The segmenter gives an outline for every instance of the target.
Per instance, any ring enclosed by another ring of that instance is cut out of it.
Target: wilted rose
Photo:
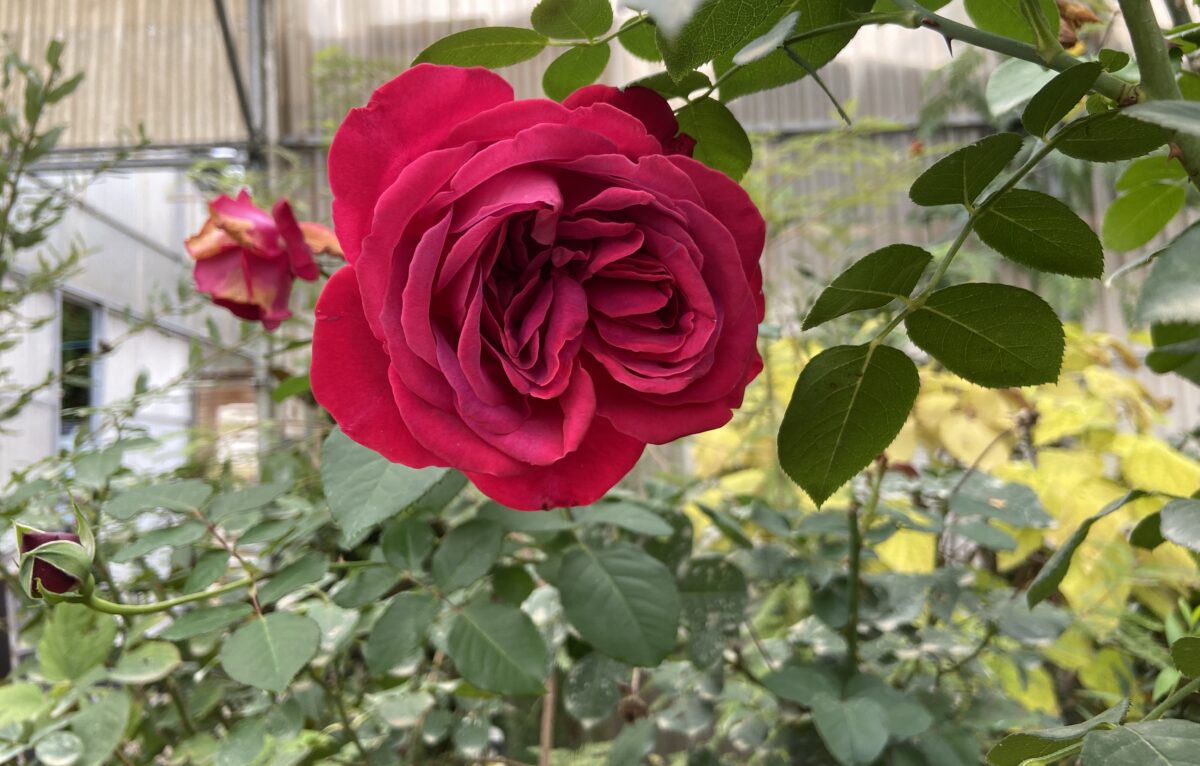
[[[210,203],[210,216],[199,233],[186,241],[187,251],[196,262],[194,273],[197,289],[211,296],[214,302],[246,320],[261,322],[270,331],[291,315],[288,305],[294,279],[314,281],[320,274],[313,256],[315,252],[341,253],[332,231],[315,223],[297,221],[289,202],[285,198],[275,204],[270,214],[254,205],[248,193],[243,189],[236,199],[221,195]]]
[[[512,87],[488,70],[420,65],[378,89],[367,107],[351,112],[334,139],[329,161],[335,225],[350,265],[335,273],[319,298],[313,348],[312,391],[351,438],[394,461],[417,467],[436,465],[461,468],[484,493],[511,507],[530,510],[592,503],[629,471],[649,443],[661,443],[726,424],[761,365],[755,340],[764,309],[759,261],[766,233],[762,216],[737,182],[689,157],[694,141],[682,135],[668,102],[647,88],[586,87],[559,103],[542,99],[514,101]]]

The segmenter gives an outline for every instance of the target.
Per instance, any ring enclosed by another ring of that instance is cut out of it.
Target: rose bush
[[[542,99],[515,101],[511,85],[485,69],[420,65],[378,89],[367,107],[351,112],[334,138],[329,161],[335,227],[350,264],[333,275],[318,303],[312,369],[313,392],[351,438],[395,461],[415,467],[438,465],[460,468],[489,496],[513,508],[529,510],[592,503],[631,469],[648,443],[661,443],[726,424],[761,365],[755,339],[764,308],[759,261],[764,241],[764,220],[739,184],[689,157],[694,143],[680,128],[666,100],[649,89],[582,88],[561,103]]]
[[[187,252],[196,261],[194,276],[198,290],[211,296],[214,302],[243,319],[261,322],[270,331],[292,315],[288,306],[294,279],[317,280],[319,270],[313,256],[317,252],[341,254],[336,239],[328,228],[309,222],[298,222],[289,202],[285,199],[277,202],[269,214],[255,205],[244,189],[235,199],[222,194],[210,203],[210,216],[199,233],[186,241]]]

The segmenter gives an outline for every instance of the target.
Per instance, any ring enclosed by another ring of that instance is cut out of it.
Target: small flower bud
[[[18,550],[20,554],[20,579],[26,594],[33,598],[41,598],[44,593],[62,594],[74,592],[82,586],[90,573],[93,553],[81,540],[80,536],[71,532],[48,532],[17,524],[16,529]]]

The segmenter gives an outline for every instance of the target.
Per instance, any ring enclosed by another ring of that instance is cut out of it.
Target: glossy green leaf
[[[425,519],[409,518],[396,521],[385,530],[382,540],[382,548],[385,559],[391,566],[403,571],[418,573],[423,571],[423,563],[425,558],[433,548],[434,538],[433,530]]]
[[[441,468],[415,469],[391,462],[377,453],[352,441],[339,429],[335,429],[326,440],[322,452],[321,476],[334,520],[347,536],[351,537],[404,511],[434,489],[449,471]]]
[[[1155,512],[1145,517],[1136,524],[1130,533],[1129,540],[1130,544],[1136,547],[1151,550],[1163,544],[1165,540],[1161,533],[1161,513]]]
[[[0,730],[37,718],[51,702],[38,685],[31,683],[10,683],[0,686]]]
[[[534,58],[546,47],[548,40],[543,34],[530,29],[499,26],[490,26],[465,30],[449,35],[427,47],[416,58],[412,64],[430,63],[466,67],[478,66],[494,69],[506,67]]]
[[[983,30],[1029,43],[1035,42],[1034,31],[1020,10],[1021,0],[964,0],[967,12],[973,22]],[[1056,31],[1059,26],[1059,12],[1055,0],[1040,0],[1040,7],[1051,28]]]
[[[1040,271],[1084,278],[1098,278],[1103,275],[1104,262],[1102,245],[1090,227],[1066,205],[1050,195],[1026,189],[1013,189],[997,199],[977,220],[975,230],[979,238],[1002,255],[1017,263]]]
[[[44,766],[72,766],[81,761],[87,748],[79,737],[68,731],[56,731],[37,741],[34,752],[38,763]]]
[[[478,688],[503,694],[522,695],[540,694],[548,671],[546,647],[536,627],[525,613],[511,606],[476,602],[455,616],[447,641],[447,652],[463,678]]]
[[[1129,503],[1146,495],[1143,491],[1134,490],[1103,508],[1100,512],[1083,522],[1075,531],[1070,538],[1057,549],[1043,567],[1030,585],[1026,593],[1027,604],[1032,608],[1055,592],[1068,572],[1074,553],[1086,539],[1095,523],[1117,511]]]
[[[1102,234],[1105,247],[1113,251],[1123,252],[1139,248],[1152,241],[1183,208],[1187,195],[1186,190],[1182,185],[1154,183],[1141,186],[1121,196],[1110,205],[1105,212]]]
[[[886,746],[889,736],[885,711],[879,703],[871,699],[859,698],[843,700],[828,694],[818,694],[812,704],[812,717],[818,733],[832,756],[843,766],[867,766],[875,762]]]
[[[275,612],[241,626],[224,644],[219,654],[222,667],[229,676],[240,683],[275,692],[283,692],[298,672],[315,656],[319,646],[321,632],[316,622],[306,616],[285,612]]]
[[[1013,133],[1000,133],[958,150],[940,160],[923,173],[913,184],[910,190],[910,198],[916,203],[923,206],[954,205],[972,205],[987,187],[1014,159],[1024,143],[1021,137]]]
[[[1171,644],[1171,656],[1176,668],[1185,676],[1191,678],[1200,677],[1200,637],[1192,636],[1184,636]]]
[[[1165,323],[1151,325],[1151,336],[1155,348],[1146,356],[1146,364],[1152,370],[1159,373],[1173,372],[1200,386],[1200,321],[1189,323]]]
[[[735,71],[732,58],[736,50],[731,49],[714,59],[714,67],[718,76],[722,77],[720,97],[723,102],[728,102],[752,93],[777,88],[808,76],[808,71],[780,49]],[[873,0],[797,0],[779,4],[746,36],[745,40],[753,40],[768,34],[774,25],[789,12],[800,13],[793,28],[793,34],[805,33],[851,19],[857,14],[870,11]],[[824,67],[844,48],[857,33],[858,29],[841,29],[793,44],[792,49],[804,60],[817,69]]]
[[[179,667],[182,661],[179,651],[175,645],[166,641],[149,641],[122,655],[108,676],[113,680],[124,684],[144,685],[163,679]]]
[[[545,70],[542,81],[543,89],[548,97],[557,101],[562,101],[578,89],[595,82],[600,78],[608,64],[610,56],[610,48],[606,45],[595,45],[570,48],[553,61]]]
[[[103,511],[108,515],[120,520],[128,520],[145,511],[162,509],[183,513],[198,511],[213,493],[207,482],[196,480],[187,480],[137,487],[124,491],[104,504]]]
[[[793,34],[794,28],[799,16],[799,12],[793,11],[788,13],[778,21],[764,34],[753,39],[739,50],[732,58],[733,63],[739,67],[748,65],[763,58],[782,46],[786,38]]]
[[[677,113],[681,132],[697,140],[693,158],[715,169],[722,171],[736,180],[740,180],[751,166],[753,155],[751,143],[739,121],[724,104],[707,97],[691,103]]]
[[[1082,756],[1083,766],[1200,766],[1200,723],[1182,720],[1157,720],[1131,724],[1108,730],[1094,731],[1085,738]]]
[[[621,696],[620,684],[628,682],[630,671],[627,666],[597,652],[591,652],[572,666],[566,678],[563,691],[563,704],[569,714],[577,720],[586,724],[602,720],[615,715]]]
[[[754,37],[755,30],[769,19],[779,4],[779,0],[704,0],[677,35],[669,37],[660,30],[658,36],[658,47],[662,54],[669,73],[676,78],[682,78],[686,73],[723,54],[732,53]]]
[[[328,572],[329,562],[325,556],[317,552],[310,552],[278,570],[266,583],[259,586],[258,597],[261,604],[271,604],[303,587],[320,581]]]
[[[1122,173],[1116,184],[1116,191],[1127,192],[1148,184],[1179,181],[1184,181],[1187,177],[1187,173],[1180,162],[1175,159],[1165,155],[1157,155],[1136,160],[1130,163]]]
[[[1080,740],[1090,732],[1100,727],[1120,725],[1128,712],[1130,704],[1128,699],[1123,699],[1117,705],[1082,723],[1042,730],[1009,734],[987,753],[987,762],[993,766],[1019,766],[1027,760],[1049,756]]]
[[[674,648],[681,609],[679,594],[672,573],[660,562],[639,549],[625,542],[595,550],[581,545],[571,548],[565,556],[557,579],[565,617],[588,643],[609,656],[635,666],[654,667]]]
[[[685,98],[699,91],[708,89],[712,84],[710,78],[702,72],[694,71],[688,73],[679,81],[674,80],[668,73],[663,72],[640,79],[630,83],[630,87],[645,87],[653,90],[668,98]]]
[[[802,329],[808,330],[830,320],[854,311],[884,307],[895,299],[908,298],[931,261],[933,256],[919,247],[899,244],[889,246],[865,256],[836,277],[820,295],[806,317]]]
[[[1113,73],[1119,72],[1130,64],[1131,58],[1129,54],[1123,51],[1105,48],[1100,50],[1098,54],[1098,59],[1106,71]]]
[[[656,27],[651,23],[642,21],[635,17],[625,22],[622,26],[618,36],[618,41],[625,49],[636,57],[645,61],[654,63],[663,61],[662,55],[658,48]]]
[[[799,377],[780,429],[778,440],[780,462],[784,470],[819,505],[887,448],[905,422],[918,393],[919,381],[916,367],[903,352],[884,346],[838,346],[823,351],[806,366]]]
[[[1087,117],[1072,124],[1055,143],[1057,150],[1074,158],[1097,162],[1108,162],[1133,159],[1146,155],[1162,146],[1167,141],[1168,135],[1161,127],[1134,119],[1116,110]]]
[[[1023,113],[1022,120],[1024,128],[1032,134],[1044,137],[1064,118],[1070,113],[1089,92],[1104,69],[1100,62],[1082,62],[1058,74],[1032,98]]]
[[[492,522],[474,519],[452,529],[443,540],[434,554],[432,562],[432,573],[437,584],[446,592],[466,587],[485,575],[500,555],[504,533],[500,526]]]
[[[944,288],[933,293],[923,305],[905,319],[909,338],[952,372],[978,385],[996,388],[1037,385],[1056,381],[1062,365],[1065,343],[1064,329],[1054,310],[1034,293],[1008,285],[972,283]]]
[[[613,12],[610,0],[540,0],[531,13],[531,26],[537,31],[549,38],[569,40],[578,39],[591,39],[604,35],[613,25]]]
[[[414,592],[404,592],[393,597],[370,631],[364,647],[364,656],[368,668],[375,677],[383,675],[417,651],[424,641],[427,628],[437,616],[441,604],[430,594]]]
[[[1168,541],[1185,547],[1195,552],[1200,552],[1200,499],[1177,499],[1170,502],[1160,510],[1161,520],[1161,534]]]
[[[1034,63],[1019,59],[1008,59],[999,65],[992,73],[988,79],[985,91],[985,97],[990,114],[997,118],[1004,116],[1020,108],[1025,104],[1056,76],[1056,72]]]

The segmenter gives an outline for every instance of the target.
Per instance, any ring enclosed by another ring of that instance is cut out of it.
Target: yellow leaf
[[[1080,670],[1079,678],[1084,687],[1103,696],[1106,702],[1110,704],[1116,703],[1119,699],[1128,696],[1136,699],[1136,681],[1128,661],[1118,649],[1109,647],[1100,650],[1092,662]]]
[[[1087,632],[1081,624],[1077,622],[1072,625],[1050,646],[1042,650],[1042,654],[1057,666],[1076,672],[1091,664],[1095,656],[1095,652],[1092,641]]]
[[[906,574],[928,574],[935,568],[937,537],[933,534],[904,529],[895,533],[885,542],[876,546],[874,550],[880,561],[891,571]]]
[[[1132,588],[1135,560],[1132,548],[1123,541],[1097,541],[1090,537],[1076,551],[1069,571],[1059,586],[1072,610],[1089,628],[1094,635],[1104,636],[1117,628]]]
[[[984,661],[996,676],[1006,695],[1014,699],[1031,711],[1040,712],[1057,717],[1060,713],[1052,679],[1044,667],[1020,668],[1008,657],[996,654],[988,654]]]
[[[1200,489],[1200,463],[1184,455],[1160,440],[1147,434],[1120,434],[1114,441],[1113,449],[1122,459],[1121,468],[1123,476],[1131,487],[1152,491],[1158,491],[1180,496],[1188,496]]]

